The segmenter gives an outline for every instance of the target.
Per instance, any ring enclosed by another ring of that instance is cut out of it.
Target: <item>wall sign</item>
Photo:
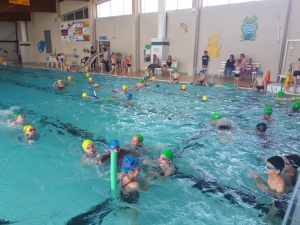
[[[30,5],[30,1],[28,0],[9,0],[9,3],[13,4],[28,5],[29,6]]]
[[[83,21],[79,22],[61,23],[61,37],[63,42],[69,42],[86,41],[90,41],[90,34],[89,25],[89,21]]]

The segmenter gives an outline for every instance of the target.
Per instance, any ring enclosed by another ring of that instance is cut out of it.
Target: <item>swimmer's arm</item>
[[[132,154],[137,157],[138,157],[142,156],[138,153],[134,151],[130,150],[125,150],[125,153],[128,154]]]
[[[53,87],[56,86],[56,80],[53,85]]]
[[[151,166],[158,166],[158,160],[144,160],[143,163],[144,165]]]
[[[250,176],[254,178],[259,181],[264,182],[262,183],[267,184],[267,181],[266,181],[260,177],[260,176],[255,173],[250,173]]]
[[[110,158],[110,154],[105,154],[107,155],[104,155],[100,158],[96,160],[96,164],[98,164],[102,165],[103,162]]]
[[[156,176],[159,180],[163,181],[165,180],[171,175],[175,172],[174,169],[175,168],[170,168],[166,170],[164,174],[164,176],[162,176],[157,172],[149,172],[146,174],[152,174]]]
[[[13,122],[12,121],[10,125],[13,126],[17,125],[17,123],[18,122],[14,121]]]

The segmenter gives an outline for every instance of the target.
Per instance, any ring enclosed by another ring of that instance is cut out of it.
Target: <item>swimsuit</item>
[[[120,198],[125,202],[130,203],[128,204],[133,204],[138,203],[139,196],[139,192],[137,191],[128,192],[128,194],[124,194],[124,193],[122,190],[120,193]],[[125,187],[129,184],[135,180],[132,180],[127,183],[123,185],[122,186],[122,181],[125,176],[123,176],[120,181],[121,187],[124,191],[125,189]]]
[[[258,86],[256,87],[258,91],[263,90],[264,90],[264,86]]]
[[[300,75],[300,70],[296,70],[293,72],[293,76],[297,77],[298,76]]]
[[[127,64],[127,67],[131,67],[131,64]]]
[[[220,130],[227,131],[231,130],[231,125],[219,125],[218,128]]]
[[[240,74],[235,74],[234,78],[235,77],[240,77]]]

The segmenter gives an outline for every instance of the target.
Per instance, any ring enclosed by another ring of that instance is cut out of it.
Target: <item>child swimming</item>
[[[132,96],[132,94],[128,92],[128,93],[125,94],[126,98],[126,103],[130,105],[134,104],[133,103]]]
[[[104,88],[109,84],[107,83],[105,83],[105,86],[99,86],[99,84],[95,83],[94,86],[94,88],[99,88],[97,89]]]
[[[55,81],[53,85],[55,87],[59,90],[61,90],[65,88],[66,86],[63,82],[62,80],[57,80],[59,81]]]
[[[18,124],[24,123],[25,119],[25,115],[24,114],[20,112],[15,112],[17,113],[13,113],[15,114],[13,115],[15,119],[15,121],[11,122],[11,124],[9,125],[14,126]]]
[[[275,119],[271,116],[272,114],[272,108],[270,106],[266,106],[264,109],[264,115],[260,117],[269,121],[275,121]]]
[[[85,153],[84,154],[82,157],[81,162],[85,164],[96,164],[97,161],[96,160],[101,156],[99,151],[95,149],[95,145],[94,144],[91,140],[88,139],[84,141],[83,140],[82,147]]]
[[[88,95],[87,93],[83,93],[82,96],[82,98],[97,99],[99,98],[95,95]]]
[[[114,139],[108,143],[108,149],[107,147],[106,152],[108,152],[108,154],[102,156],[101,158],[97,159],[97,164],[103,165],[102,164],[103,162],[109,159],[110,159],[110,154],[113,150],[117,151],[118,156],[118,164],[120,165],[122,163],[123,159],[126,155],[131,154],[137,157],[140,157],[140,153],[139,155],[137,152],[129,150],[127,150],[120,148],[120,145],[118,140]]]
[[[39,138],[40,136],[37,132],[36,134],[36,130],[34,126],[30,125],[25,125],[27,126],[24,126],[23,130],[25,134],[24,135],[24,142],[30,143],[32,142],[36,142]]]
[[[266,170],[265,170],[268,175],[268,177],[266,181],[260,177],[260,176],[255,173],[252,173],[249,175],[253,177],[257,180],[263,182],[263,184],[256,183],[256,186],[261,189],[266,191],[277,197],[283,196],[282,195],[285,189],[285,183],[281,173],[285,166],[285,162],[284,161],[281,157],[277,156],[273,156],[269,158],[268,158],[266,162]]]
[[[299,168],[300,164],[300,159],[299,155],[294,154],[290,154],[290,155],[285,156],[284,160],[285,164],[284,171],[285,172],[283,175],[287,187],[295,186],[297,181],[298,176],[297,169]]]
[[[172,150],[170,149],[164,149],[166,150],[162,151],[158,159],[159,160],[144,160],[143,163],[144,165],[151,166],[159,167],[159,172],[156,171],[148,172],[147,175],[153,175],[157,177],[158,179],[163,181],[167,179],[169,176],[173,175],[176,171],[175,167],[172,165],[173,157],[174,159],[174,154]]]
[[[144,137],[140,134],[134,134],[130,143],[130,145],[135,149],[132,149],[139,152],[142,151],[146,151],[151,149],[149,148],[145,148],[143,145]]]
[[[219,141],[222,142],[228,141],[224,139],[224,138],[229,135],[231,137],[232,141],[232,142],[236,140],[235,139],[231,132],[232,130],[236,125],[234,122],[228,119],[222,119],[220,114],[218,113],[214,113],[212,116],[212,120],[208,123],[213,126],[217,126],[218,132]]]

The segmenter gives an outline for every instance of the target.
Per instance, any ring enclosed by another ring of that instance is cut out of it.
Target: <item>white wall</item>
[[[71,12],[78,10],[82,8],[88,7],[88,2],[76,1],[64,1],[59,3],[60,7],[60,14],[63,15],[68,13]]]
[[[237,60],[242,52],[245,54],[247,59],[252,58],[253,62],[257,62],[261,63],[261,69],[266,73],[269,69],[271,73],[271,80],[275,81],[277,77],[278,65],[278,15],[285,19],[287,1],[281,0],[273,0],[267,1],[250,2],[241,4],[230,4],[219,6],[201,8],[200,31],[200,35],[198,57],[198,67],[201,67],[201,59],[204,50],[207,50],[207,44],[209,37],[215,34],[220,34],[220,39],[217,45],[222,45],[220,57],[216,58],[212,58],[208,67],[213,69],[215,74],[220,67],[221,62],[228,59],[230,54],[233,54]],[[257,36],[255,41],[241,41],[241,36],[242,34],[241,27],[246,16],[251,17],[255,15],[259,18],[256,21],[258,24]],[[244,10],[240,10],[242,5]]]

